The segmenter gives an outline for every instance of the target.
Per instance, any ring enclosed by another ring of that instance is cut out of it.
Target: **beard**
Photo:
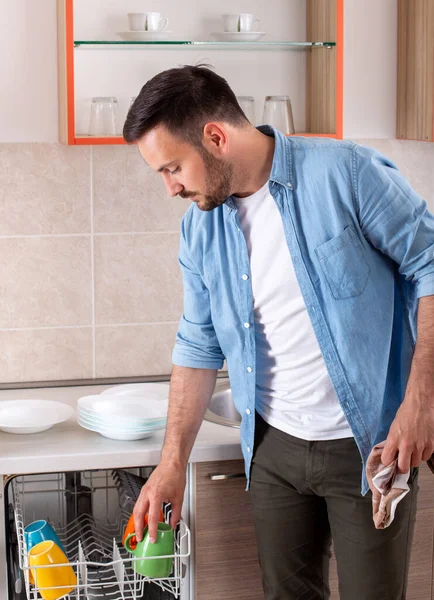
[[[190,198],[196,196],[203,196],[203,198],[197,201],[198,208],[204,211],[211,211],[226,202],[227,199],[231,194],[234,166],[226,161],[220,160],[216,158],[203,147],[200,151],[206,170],[206,175],[205,184],[207,192],[203,195],[198,192],[191,192],[184,190],[178,195],[183,198]]]

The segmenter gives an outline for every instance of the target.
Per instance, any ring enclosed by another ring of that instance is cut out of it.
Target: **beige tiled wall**
[[[168,374],[171,367],[170,358],[178,321],[182,310],[182,290],[177,258],[180,219],[190,202],[167,197],[160,176],[153,173],[141,159],[135,148],[119,146],[103,147],[68,147],[56,144],[2,144],[0,148],[0,383]],[[395,160],[410,182],[434,211],[434,144],[389,140],[362,140]]]
[[[166,195],[160,176],[153,173],[142,160],[134,147],[68,147],[58,144],[0,144],[0,383],[168,374],[171,367],[170,359],[178,321],[182,311],[182,285],[177,260],[180,220],[190,202],[178,198],[172,200]]]

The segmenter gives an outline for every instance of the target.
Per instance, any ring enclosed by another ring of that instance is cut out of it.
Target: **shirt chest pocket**
[[[358,296],[362,293],[366,286],[370,272],[370,268],[365,256],[365,252],[357,235],[353,226],[348,226],[341,234],[322,244],[315,249],[315,253],[319,261],[322,270],[335,299],[344,299]]]

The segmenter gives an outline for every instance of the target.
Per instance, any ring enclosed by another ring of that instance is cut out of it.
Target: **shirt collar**
[[[283,134],[270,125],[262,125],[257,127],[258,131],[266,135],[274,137],[275,141],[275,146],[271,171],[269,180],[285,186],[293,187],[292,156],[290,140]],[[236,209],[236,205],[232,196],[226,200],[225,205],[229,211]]]

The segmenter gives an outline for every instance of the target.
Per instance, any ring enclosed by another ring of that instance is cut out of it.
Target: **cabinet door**
[[[432,598],[433,552],[434,495],[434,476],[424,461],[419,470],[419,483],[418,506],[409,573],[407,600],[428,600]]]
[[[421,466],[419,472],[419,485],[418,506],[409,573],[407,596],[407,600],[430,600],[432,596],[431,588],[434,584],[433,573],[433,535],[434,513],[434,476],[424,461]],[[336,561],[333,554],[330,565],[330,576],[331,600],[339,600]]]
[[[195,520],[195,600],[263,600],[260,568],[258,561],[254,526],[249,494],[245,491],[246,483],[245,477],[214,480],[210,478],[210,474],[231,475],[244,473],[244,464],[242,460],[195,463],[195,504],[194,508]]]

